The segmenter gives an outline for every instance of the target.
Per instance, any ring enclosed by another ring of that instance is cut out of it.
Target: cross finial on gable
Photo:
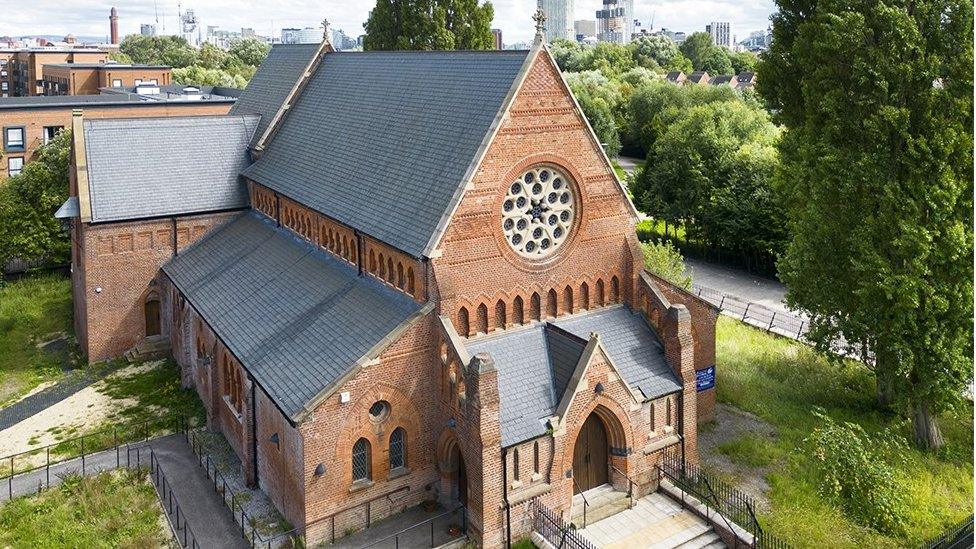
[[[323,19],[322,23],[323,31],[323,38],[325,42],[331,43],[331,27],[330,23],[328,19]]]
[[[535,44],[543,44],[545,40],[545,33],[546,29],[545,24],[547,18],[543,9],[541,0],[539,0],[535,14],[532,17],[536,24]]]

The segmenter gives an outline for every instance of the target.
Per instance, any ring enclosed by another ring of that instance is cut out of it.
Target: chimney
[[[112,6],[110,14],[110,28],[111,44],[119,44],[118,23],[118,18],[117,9]]]

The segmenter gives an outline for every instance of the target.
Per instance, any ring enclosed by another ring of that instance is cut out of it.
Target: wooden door
[[[458,484],[458,496],[459,502],[466,507],[468,503],[468,483],[466,470],[463,459],[459,454],[458,460],[459,460],[457,480]]]
[[[160,335],[161,331],[160,324],[160,302],[157,300],[150,300],[145,303],[145,314],[146,336],[149,337]]]
[[[595,414],[591,414],[584,423],[577,438],[574,450],[574,459],[573,472],[575,480],[574,493],[589,490],[607,483],[609,478],[608,471],[608,445],[606,431],[601,419]]]

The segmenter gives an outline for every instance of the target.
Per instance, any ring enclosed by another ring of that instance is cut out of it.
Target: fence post
[[[747,303],[747,306],[743,315],[742,319],[743,321],[746,319],[751,303]]]
[[[797,333],[797,339],[799,339],[801,337],[803,328],[805,323],[805,321],[801,321],[800,327]]]
[[[85,448],[85,439],[83,435],[81,438],[82,459],[83,469],[83,475],[87,474],[86,473]]]
[[[776,315],[776,311],[774,311],[772,317],[771,321],[768,327],[767,328],[767,332],[771,331],[771,327],[772,328],[775,321]]]
[[[434,542],[434,522],[435,521],[431,520],[430,525],[430,546],[431,548],[435,547]]]
[[[721,311],[723,309],[725,298],[726,300],[726,295],[724,294],[722,294],[722,298],[718,307]]]
[[[46,449],[46,483],[49,488],[50,486],[50,445]]]

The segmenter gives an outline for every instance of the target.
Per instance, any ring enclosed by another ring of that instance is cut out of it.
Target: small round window
[[[574,191],[566,176],[551,167],[541,166],[528,170],[509,186],[502,208],[502,228],[507,242],[521,256],[532,259],[541,259],[554,253],[566,240],[573,226],[576,216]]]
[[[378,401],[373,404],[369,410],[370,419],[375,422],[380,422],[386,419],[390,413],[391,407],[389,403],[385,401]]]

